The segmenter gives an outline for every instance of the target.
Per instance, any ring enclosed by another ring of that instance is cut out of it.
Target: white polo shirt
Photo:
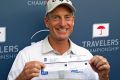
[[[48,38],[47,36],[45,39],[31,45],[32,46],[27,46],[27,47],[20,51],[16,57],[16,58],[8,75],[8,79],[6,80],[14,80],[18,77],[16,76],[19,76],[23,69],[26,63],[30,61],[41,61],[41,57],[48,56],[55,56],[53,57],[62,56],[69,56],[73,55],[84,56],[82,57],[86,56],[87,60],[89,60],[93,57],[91,53],[86,49],[75,44],[70,40],[69,39],[70,43],[70,49],[63,54],[64,55],[59,55],[58,52],[54,51],[54,50],[49,43]],[[86,74],[89,80],[98,80],[98,74],[92,70],[94,69],[91,68],[91,66],[88,66]],[[34,79],[35,80],[35,77]],[[36,79],[37,80],[37,77]]]

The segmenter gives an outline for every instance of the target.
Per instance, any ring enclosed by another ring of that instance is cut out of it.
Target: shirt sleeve
[[[19,52],[14,61],[10,71],[8,75],[8,76],[7,80],[14,80],[19,76],[23,69],[25,65],[26,61],[25,50],[23,50]]]

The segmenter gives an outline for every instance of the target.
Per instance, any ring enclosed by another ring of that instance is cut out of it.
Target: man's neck
[[[65,53],[70,47],[70,43],[68,39],[62,40],[56,40],[50,37],[48,37],[49,42],[53,49],[61,54],[61,55]]]

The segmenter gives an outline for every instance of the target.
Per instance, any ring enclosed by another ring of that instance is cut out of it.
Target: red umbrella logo
[[[102,35],[102,30],[106,28],[104,26],[100,26],[96,29],[100,29],[100,35]]]

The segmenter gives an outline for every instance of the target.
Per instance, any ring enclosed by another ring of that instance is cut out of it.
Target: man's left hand
[[[98,73],[99,77],[100,80],[109,80],[109,76],[110,66],[106,58],[102,57],[103,56],[95,55],[97,56],[93,56],[93,58],[89,61],[91,62],[89,62],[94,71],[96,71]]]

